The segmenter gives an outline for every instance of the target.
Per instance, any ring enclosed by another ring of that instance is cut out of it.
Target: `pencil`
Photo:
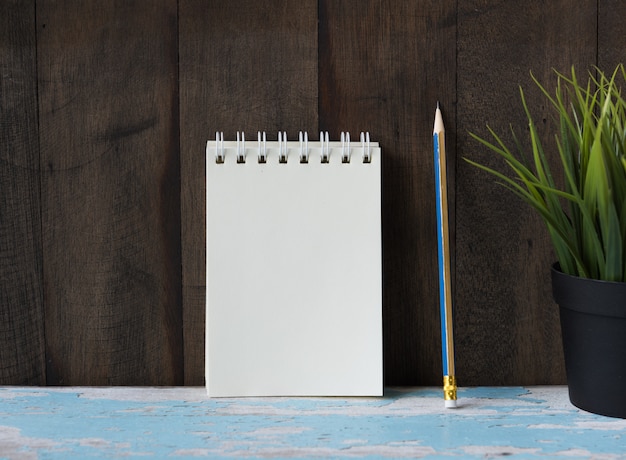
[[[456,408],[457,388],[455,372],[452,312],[452,304],[450,270],[450,259],[447,192],[445,143],[445,129],[439,103],[437,101],[433,133],[435,174],[436,188],[438,240],[439,291],[442,343],[443,385],[445,408]]]

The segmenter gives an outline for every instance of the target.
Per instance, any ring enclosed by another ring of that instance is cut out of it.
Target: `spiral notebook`
[[[298,140],[288,141],[285,133],[279,133],[277,141],[268,141],[264,133],[249,141],[239,132],[235,141],[226,141],[220,133],[206,145],[206,242],[207,246],[206,345],[206,382],[208,395],[212,397],[259,396],[350,396],[383,395],[382,355],[381,206],[381,148],[364,133],[353,143],[345,132],[339,141],[329,142],[328,133],[320,134],[320,140],[309,142],[307,133],[300,133]]]

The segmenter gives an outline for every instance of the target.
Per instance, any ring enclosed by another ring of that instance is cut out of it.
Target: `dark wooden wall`
[[[510,123],[522,133],[526,130],[517,89],[522,84],[546,136],[554,129],[546,104],[532,86],[529,71],[549,85],[553,68],[566,72],[574,64],[581,75],[595,65],[608,69],[626,58],[622,24],[626,3],[614,0],[504,2],[493,0],[394,1],[388,0],[296,0],[250,1],[163,0],[110,2],[76,0],[0,1],[0,384],[137,385],[202,385],[204,381],[204,143],[220,129],[231,139],[239,129],[248,132],[286,130],[292,140],[299,130],[307,130],[314,140],[322,129],[336,139],[341,131],[368,131],[383,147],[383,305],[385,380],[387,385],[439,385],[441,374],[432,144],[432,124],[436,100],[440,101],[446,122],[453,218],[455,326],[458,380],[461,385],[507,385],[564,383],[564,372],[557,310],[551,298],[548,270],[553,257],[543,225],[519,202],[461,159],[466,155],[493,164],[492,156],[469,139],[468,130],[484,134],[486,123],[503,132]]]

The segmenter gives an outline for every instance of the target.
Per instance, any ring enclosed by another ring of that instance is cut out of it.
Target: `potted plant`
[[[579,81],[572,67],[571,76],[557,72],[557,90],[552,94],[533,76],[534,81],[555,112],[558,130],[552,150],[545,149],[524,96],[524,91],[520,89],[522,105],[529,124],[529,147],[525,148],[513,132],[513,150],[489,126],[490,140],[471,133],[473,138],[503,158],[505,167],[503,172],[468,159],[470,163],[490,173],[501,183],[537,211],[547,227],[558,261],[552,266],[552,283],[554,299],[559,304],[565,363],[570,401],[579,408],[603,415],[626,418],[626,230],[626,100],[622,97],[621,88],[626,82],[626,71],[621,63],[610,75],[596,68],[585,82]],[[553,166],[558,167],[558,177],[552,173]]]

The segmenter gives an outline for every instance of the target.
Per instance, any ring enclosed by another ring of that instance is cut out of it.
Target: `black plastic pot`
[[[557,263],[552,269],[552,284],[554,298],[560,308],[560,314],[565,362],[570,401],[579,408],[594,413],[613,417],[626,418],[626,283],[594,280],[567,275],[561,272]]]

